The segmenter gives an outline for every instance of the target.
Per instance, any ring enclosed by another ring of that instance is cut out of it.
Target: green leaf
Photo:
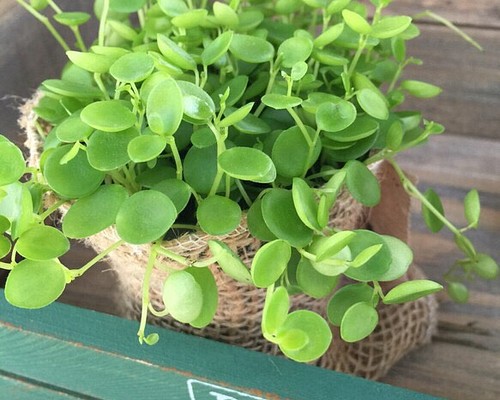
[[[115,223],[117,214],[122,204],[128,196],[126,189],[122,186],[118,185],[104,185],[90,195],[79,199],[74,203],[65,215],[62,222],[62,229],[65,235],[70,238],[85,238],[100,232]]]
[[[386,235],[381,235],[391,254],[391,263],[388,270],[377,279],[380,281],[392,281],[401,278],[408,270],[413,260],[413,253],[410,247],[405,243],[397,238]]]
[[[30,5],[36,10],[38,11],[42,11],[44,9],[48,6],[48,0],[29,0]]]
[[[77,26],[82,25],[88,21],[91,17],[91,15],[85,12],[63,12],[54,15],[54,20],[63,25],[73,27]]]
[[[276,342],[276,334],[285,321],[287,317],[290,306],[290,301],[288,293],[285,287],[280,286],[273,291],[268,291],[265,300],[262,317],[262,331],[265,337],[272,342]]]
[[[5,216],[4,215],[0,215],[0,233],[2,233],[2,234],[10,229],[11,225],[11,223],[9,219]]]
[[[291,191],[283,189],[272,189],[262,197],[262,214],[267,227],[278,238],[285,240],[295,247],[302,247],[308,244],[312,238],[312,230],[303,224],[296,212]]]
[[[328,45],[337,39],[341,34],[344,29],[344,23],[339,23],[330,27],[324,31],[318,36],[314,40],[314,46],[318,48],[322,48]]]
[[[341,130],[337,131],[331,131],[325,132],[325,137],[329,138],[329,139],[343,143],[345,142],[349,143],[357,141],[365,138],[375,134],[379,130],[379,125],[377,121],[370,117],[365,115],[357,117],[352,124],[345,128]],[[318,113],[317,116],[318,119]]]
[[[134,138],[130,141],[127,148],[128,154],[131,160],[136,163],[145,162],[156,159],[163,151],[167,144],[167,140],[164,136],[152,135],[142,135]]]
[[[365,283],[358,283],[354,284],[349,284],[342,287],[334,293],[327,306],[327,315],[330,322],[336,326],[341,326],[342,320],[347,310],[356,303],[363,302],[368,302],[372,300],[374,291],[372,287]]]
[[[345,341],[350,343],[358,341],[363,339],[370,335],[375,329],[378,323],[379,318],[376,309],[368,302],[360,302],[351,306],[345,313],[341,321],[340,330],[341,338]]]
[[[173,78],[168,78],[161,81],[153,87],[147,99],[146,115],[150,129],[157,134],[166,136],[173,135],[178,129],[182,121],[184,110],[184,97],[180,87]]]
[[[259,64],[272,60],[274,56],[274,49],[273,45],[264,39],[254,36],[243,34],[234,34],[229,48],[230,52],[237,58],[248,63]]]
[[[386,103],[383,97],[374,91],[370,89],[365,88],[357,91],[356,97],[361,108],[369,115],[377,119],[384,120],[388,119],[389,115],[389,111]]]
[[[60,141],[63,142],[71,143],[79,141],[91,135],[94,130],[92,127],[86,124],[82,121],[80,117],[80,113],[74,113],[64,120],[58,125],[55,128],[55,134]]]
[[[263,152],[257,149],[248,147],[236,147],[226,150],[218,156],[218,162],[221,169],[230,176],[237,179],[251,181],[261,183],[269,183],[274,181],[276,177],[276,169],[270,157]]]
[[[201,57],[203,64],[208,66],[213,64],[223,56],[226,54],[232,41],[233,35],[233,31],[226,31],[220,35],[206,46],[201,55]]]
[[[380,201],[381,195],[381,191],[379,183],[377,179],[364,163],[356,160],[351,160],[345,166],[347,174],[345,183],[346,183],[347,188],[351,194],[356,200],[365,205],[371,207],[377,205]]]
[[[290,75],[293,81],[300,81],[306,74],[308,70],[308,64],[302,61],[296,63],[292,66],[291,73]]]
[[[71,50],[66,52],[67,56],[72,63],[83,69],[93,73],[107,73],[114,62],[115,62],[115,58],[105,55],[92,53],[88,52],[72,51]]]
[[[84,99],[100,98],[102,95],[101,91],[96,87],[85,84],[70,81],[66,81],[54,79],[49,79],[42,82],[42,87],[52,92],[63,96],[74,97]]]
[[[347,128],[355,121],[357,113],[355,106],[351,103],[342,99],[339,99],[334,102],[325,102],[319,105],[316,114],[316,122],[319,129],[328,132],[336,132],[341,131]]]
[[[469,225],[475,228],[478,226],[480,215],[480,211],[481,211],[479,195],[477,189],[472,189],[474,190],[469,191],[465,197],[464,201],[464,205],[465,217]]]
[[[314,243],[314,246],[311,248],[316,256],[316,261],[320,262],[333,257],[346,247],[353,240],[356,235],[356,233],[352,231],[342,231],[326,237]]]
[[[198,194],[208,194],[210,191],[217,173],[217,150],[215,145],[203,148],[190,147],[184,158],[183,168],[184,170],[184,179]],[[219,188],[218,191],[223,191],[225,187],[225,179],[223,179]]]
[[[310,260],[302,257],[297,267],[296,276],[297,282],[304,293],[314,298],[319,299],[328,296],[336,286],[339,280],[339,275],[335,276],[327,276],[318,272],[313,266]]]
[[[302,99],[300,97],[283,95],[284,94],[271,93],[263,96],[261,100],[267,106],[277,110],[291,108],[298,106],[302,103]]]
[[[358,254],[356,255],[355,259],[351,262],[350,266],[353,268],[358,268],[362,266],[372,259],[381,249],[383,245],[381,244],[376,244],[378,245],[373,245],[366,248]]]
[[[402,143],[404,132],[401,122],[397,121],[391,124],[386,136],[386,145],[390,150],[397,151],[400,147]]]
[[[79,152],[72,160],[65,164],[61,164],[61,160],[71,148],[71,145],[64,145],[52,151],[46,159],[43,172],[48,184],[53,190],[61,196],[67,198],[78,198],[83,197],[92,193],[100,186],[104,178],[104,172],[95,170],[89,163],[85,152]]]
[[[182,14],[176,16],[171,19],[173,25],[179,28],[189,29],[196,28],[203,24],[207,17],[208,11],[204,9],[193,9],[195,10],[190,10]]]
[[[196,328],[200,329],[208,325],[213,319],[217,310],[218,302],[218,289],[213,274],[209,268],[199,268],[191,267],[184,270],[186,272],[192,275],[196,282],[200,286],[202,293],[202,306],[198,317],[191,321],[190,325]]]
[[[433,281],[427,280],[410,280],[412,281],[407,281],[400,284],[395,287],[388,292],[383,299],[384,304],[399,304],[416,300],[419,298],[423,297],[441,290],[443,286]]]
[[[237,130],[245,134],[258,135],[269,133],[271,129],[270,125],[262,119],[252,114],[248,114],[244,119],[236,123],[234,126]]]
[[[262,213],[262,203],[261,199],[257,199],[257,200],[253,202],[249,209],[247,213],[247,222],[250,233],[255,237],[260,240],[265,241],[273,241],[277,237],[270,231],[265,222]]]
[[[482,253],[477,253],[476,260],[473,264],[473,270],[475,274],[484,279],[489,280],[493,280],[497,278],[499,274],[499,267],[496,261],[490,256],[486,254]]]
[[[145,4],[147,0],[110,0],[109,5],[110,3],[110,10],[121,13],[132,13],[137,11],[141,9]]]
[[[183,14],[189,10],[187,5],[184,0],[158,0],[158,5],[161,10],[168,16],[173,17]]]
[[[366,249],[372,246],[378,245],[382,245],[382,247],[377,253],[361,266],[356,268],[351,267],[345,271],[345,275],[350,278],[360,281],[370,281],[379,280],[389,269],[392,262],[391,253],[387,245],[382,236],[374,232],[366,230],[357,230],[356,235],[349,244],[349,247],[352,253],[354,259]]]
[[[196,124],[203,124],[210,120],[214,116],[216,108],[212,98],[200,87],[190,82],[184,81],[177,81],[177,83],[182,92],[184,112],[187,121]]]
[[[81,112],[80,117],[84,123],[98,130],[101,130],[107,132],[116,132],[125,130],[133,126],[136,122],[136,118],[133,112],[128,109],[121,100],[106,100],[104,101],[97,101],[86,106]]]
[[[174,204],[178,214],[186,207],[191,196],[191,189],[187,183],[179,179],[171,178],[169,179],[165,179],[153,185],[150,189],[158,191],[169,197]]]
[[[427,207],[422,202],[422,215],[425,223],[431,232],[435,233],[440,231],[444,227],[444,222],[440,219]],[[424,194],[424,196],[429,203],[442,215],[444,216],[444,209],[441,200],[439,196],[433,189],[429,188]]]
[[[0,200],[0,215],[6,217],[10,222],[10,235],[13,240],[17,239],[21,234],[32,226],[36,222],[33,213],[33,201],[28,187],[19,182],[15,182],[2,188],[3,196]]]
[[[219,122],[219,127],[226,127],[231,126],[236,124],[245,118],[250,112],[254,104],[253,102],[249,103],[234,111],[225,118],[221,120],[220,124]]]
[[[240,100],[245,93],[249,81],[249,77],[245,75],[239,75],[232,79],[227,81],[212,92],[211,97],[216,105],[216,109],[220,109],[221,96],[225,98],[226,111]],[[229,95],[226,94],[229,89]]]
[[[111,28],[117,34],[122,38],[126,40],[133,41],[137,40],[138,36],[138,34],[134,28],[133,28],[129,25],[125,23],[115,20],[107,19],[107,23]]]
[[[132,140],[140,135],[139,131],[134,127],[122,131],[118,132],[113,132],[95,131],[91,136],[88,142],[87,149],[87,156],[89,164],[96,170],[101,171],[111,171],[124,166],[131,160],[127,150],[129,144]]]
[[[447,286],[447,292],[451,299],[457,303],[462,304],[464,304],[468,302],[469,296],[469,292],[467,288],[463,283],[459,282],[449,282]]]
[[[177,212],[175,206],[169,198],[162,193],[152,190],[147,190],[134,193],[123,202],[116,216],[116,227],[118,235],[124,240],[131,244],[143,244],[155,241],[163,236],[172,225],[177,217]]]
[[[278,330],[277,335],[279,348],[285,355],[293,360],[300,362],[309,362],[319,358],[326,352],[332,341],[332,333],[326,321],[320,315],[308,310],[299,310],[291,313],[287,316],[284,322]],[[286,345],[290,343],[285,334],[295,330],[302,331],[307,338],[305,345],[297,349],[295,345],[288,347]]]
[[[195,279],[193,275],[188,272],[183,270],[170,273],[164,282],[162,296],[165,307],[171,316],[178,321],[184,323],[190,323],[198,318],[201,312],[203,305],[203,293],[201,287]]]
[[[419,98],[430,98],[434,97],[438,95],[442,92],[442,89],[437,86],[424,82],[416,80],[406,80],[401,83],[401,88],[403,89],[412,95]]]
[[[213,2],[213,9],[214,15],[218,23],[219,23],[223,26],[226,26],[231,28],[235,28],[239,25],[239,20],[238,15],[235,10],[228,5],[218,1]]]
[[[16,244],[16,249],[19,254],[28,259],[37,261],[41,261],[53,259],[60,257],[68,251],[70,247],[70,244],[68,240],[60,231],[53,227],[48,226],[38,225],[24,232],[19,238]]]
[[[10,253],[12,246],[10,240],[6,237],[2,235],[0,235],[0,259],[4,258],[5,257]]]
[[[248,284],[252,283],[251,275],[249,270],[237,255],[223,242],[215,240],[210,240],[208,243],[211,253],[216,259],[218,264],[227,275],[242,283]]]
[[[357,33],[364,35],[371,34],[372,28],[368,22],[362,16],[355,12],[345,9],[342,12],[342,16],[345,22],[351,29]]]
[[[318,212],[318,205],[315,194],[312,188],[301,178],[293,178],[292,193],[295,209],[299,217],[304,224],[311,229],[320,231],[322,229],[318,222],[317,216]]]
[[[285,270],[291,257],[291,247],[287,242],[278,239],[265,244],[258,250],[253,259],[251,267],[251,276],[256,287],[265,288],[272,285],[278,280]]]
[[[281,55],[281,66],[287,68],[292,68],[296,63],[301,62],[305,62],[310,56],[312,52],[313,48],[313,43],[310,38],[304,37],[294,36],[283,41],[278,48],[277,52],[279,57]]]
[[[167,36],[162,34],[157,34],[157,43],[160,51],[166,59],[168,61],[182,69],[189,70],[193,71],[197,69],[196,61],[194,60],[192,56],[176,43]]]
[[[351,0],[332,0],[328,6],[327,7],[327,14],[329,15],[340,12],[341,11],[348,6]]]
[[[36,309],[44,307],[55,301],[61,295],[65,288],[66,284],[66,276],[64,268],[59,262],[53,260],[41,261],[23,260],[17,264],[9,274],[5,286],[5,298],[11,304],[17,307],[29,309]]]
[[[19,180],[25,172],[26,164],[23,155],[20,149],[12,143],[7,141],[0,142],[0,186],[8,185]]]
[[[146,79],[154,71],[154,61],[152,57],[145,53],[138,53],[129,53],[122,56],[115,61],[111,66],[109,72],[118,81],[128,83],[140,82]]]
[[[202,230],[207,233],[213,235],[224,235],[236,229],[240,223],[241,219],[241,210],[239,205],[234,201],[226,197],[215,195],[213,195],[206,198],[199,203],[196,213],[198,222]]]
[[[381,39],[387,39],[398,35],[406,30],[410,26],[412,19],[407,16],[393,16],[391,17],[385,17],[380,20],[374,25],[370,34],[373,38],[374,37]]]

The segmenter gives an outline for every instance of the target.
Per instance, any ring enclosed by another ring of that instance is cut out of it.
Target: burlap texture
[[[372,379],[382,378],[396,361],[415,348],[429,341],[436,328],[436,315],[437,303],[432,295],[419,300],[401,305],[379,305],[379,323],[374,333],[367,338],[357,343],[342,342],[337,327],[332,327],[334,341],[325,355],[314,364],[324,367]],[[203,329],[196,329],[167,317],[161,318],[151,317],[149,322],[161,326],[268,353],[279,354],[279,349],[262,336],[260,324],[265,295],[265,290],[241,284],[222,273],[215,264],[211,268],[219,288],[219,306],[213,322]],[[331,214],[330,224],[341,229],[354,229],[366,227],[380,233],[393,235],[407,242],[408,226],[409,200],[393,170],[385,163],[376,165],[374,170],[382,186],[382,203],[373,209],[363,207],[345,192],[341,194]],[[122,306],[122,316],[137,320],[141,314],[142,283],[149,253],[149,245],[136,246],[127,244],[122,246],[109,255],[106,260],[115,271],[120,283],[119,302]],[[191,260],[201,260],[210,256],[207,241],[215,237],[202,233],[188,233],[164,243],[164,247]],[[245,264],[249,267],[254,254],[262,244],[250,235],[244,217],[239,227],[229,234],[217,237],[239,254]],[[29,165],[37,165],[43,141],[35,128],[35,116],[32,110],[36,97],[21,108],[20,125],[27,134],[26,145],[30,152]],[[100,252],[119,240],[115,228],[110,228],[85,240],[86,245]],[[308,309],[319,313],[324,316],[328,299],[317,300],[305,295],[293,295],[292,300],[292,309]],[[150,289],[151,302],[156,309],[163,309],[162,296],[162,284],[168,273],[157,267],[153,273]],[[419,268],[413,264],[407,275],[398,281],[424,276]],[[159,259],[171,268],[183,268],[170,260]],[[62,207],[61,214],[65,213],[68,207]]]

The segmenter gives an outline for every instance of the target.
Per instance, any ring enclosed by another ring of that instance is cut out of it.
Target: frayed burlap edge
[[[338,329],[332,326],[334,340],[326,354],[314,364],[319,366],[372,379],[382,378],[396,362],[413,349],[429,342],[436,328],[436,318],[437,302],[432,295],[413,302],[400,305],[379,306],[379,323],[374,333],[360,342],[347,343],[340,340]],[[203,329],[196,329],[167,317],[163,318],[152,317],[149,322],[165,327],[272,354],[280,354],[278,347],[263,338],[260,326],[265,290],[239,283],[222,273],[215,264],[211,268],[217,282],[219,293],[219,306],[213,322]],[[389,188],[383,189],[383,199],[389,199],[387,208],[402,208],[399,220],[387,222],[384,218],[387,213],[369,210],[358,203],[346,193],[341,194],[332,212],[330,224],[342,229],[354,229],[374,226],[376,232],[395,235],[406,241],[409,203],[406,194],[393,195],[395,183],[393,173],[389,172],[387,166],[378,164],[375,173],[381,182],[390,182]],[[142,280],[149,253],[149,245],[136,246],[127,244],[114,251],[106,260],[117,275],[121,288],[119,293],[123,316],[138,320],[141,309]],[[188,233],[164,243],[164,247],[192,260],[201,260],[209,256],[207,241],[215,237],[202,233]],[[38,165],[43,143],[33,121],[37,120],[32,108],[39,98],[38,94],[22,106],[19,123],[28,137],[25,144],[29,151],[29,165]],[[248,266],[261,244],[249,234],[244,217],[239,227],[228,235],[216,237],[239,254],[243,262]],[[101,252],[119,239],[115,229],[109,228],[83,241],[97,252]],[[294,295],[292,299],[292,309],[309,309],[325,316],[327,299],[316,300],[304,295]],[[153,273],[150,290],[151,302],[156,309],[162,309],[162,284],[168,273],[158,267]],[[413,264],[406,276],[399,281],[424,276],[419,268]],[[183,268],[170,260],[159,259],[171,268]],[[68,208],[63,206],[60,213],[64,215]],[[47,202],[52,203],[53,199],[48,198]]]

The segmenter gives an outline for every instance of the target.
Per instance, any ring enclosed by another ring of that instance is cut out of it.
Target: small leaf
[[[372,28],[368,22],[362,16],[355,12],[345,9],[342,12],[342,16],[345,22],[351,29],[357,33],[365,35],[371,33]]]
[[[171,23],[175,26],[179,28],[189,29],[196,28],[203,24],[207,17],[208,13],[207,9],[194,9],[183,13],[176,16],[171,19]]]
[[[378,245],[373,245],[366,248],[358,254],[357,254],[355,258],[351,263],[351,267],[356,268],[358,268],[362,266],[372,259],[382,248],[383,244],[376,244]]]
[[[11,225],[11,223],[9,219],[5,216],[4,215],[0,215],[0,233],[2,233],[2,234],[10,229]],[[0,200],[2,199],[1,197]]]
[[[149,345],[152,346],[158,343],[160,337],[159,336],[157,333],[152,333],[147,336],[143,338],[144,342]]]
[[[32,228],[23,233],[19,238],[16,244],[16,249],[19,254],[28,259],[37,261],[41,261],[53,259],[60,257],[68,251],[70,247],[70,244],[67,238],[58,230],[53,227],[40,225]]]
[[[104,55],[87,52],[71,51],[67,51],[66,54],[70,61],[74,64],[81,68],[90,72],[97,73],[107,73],[112,65],[115,61],[115,58]]]
[[[308,59],[312,52],[313,48],[313,42],[308,38],[304,37],[294,36],[283,41],[278,48],[277,52],[279,57],[281,55],[281,65],[286,68],[292,68],[296,63],[300,62],[304,62]]]
[[[257,199],[257,200],[253,202],[249,209],[247,213],[247,222],[249,230],[252,235],[260,240],[265,241],[273,241],[277,237],[270,231],[265,222],[262,213],[262,209],[261,207],[262,203],[261,199]]]
[[[480,215],[481,208],[480,207],[480,201],[478,191],[475,189],[469,191],[465,197],[464,202],[464,206],[465,216],[467,221],[469,225],[475,228],[478,226]]]
[[[172,78],[168,78],[161,81],[153,87],[147,99],[146,115],[150,129],[157,134],[168,136],[173,135],[179,127],[182,121],[184,110],[184,97],[182,92],[176,81]]]
[[[390,290],[383,299],[384,304],[399,304],[416,300],[427,295],[440,291],[443,287],[439,284],[433,281],[427,280],[410,280],[402,283]]]
[[[251,267],[251,273],[254,284],[258,287],[263,288],[270,286],[276,282],[285,270],[291,257],[291,247],[287,242],[278,239],[265,244],[258,250],[253,259]]]
[[[226,127],[231,126],[236,124],[245,118],[250,112],[254,104],[253,102],[249,103],[234,111],[229,115],[220,121],[222,122],[219,123],[219,127]]]
[[[152,135],[143,135],[133,138],[129,143],[127,149],[130,159],[134,162],[138,163],[145,162],[156,159],[163,151],[167,144],[167,140],[164,136]]]
[[[274,48],[271,43],[270,43],[264,39],[254,36],[243,34],[234,34],[229,48],[230,52],[237,58],[245,62],[259,64],[269,61],[271,61],[274,56]]]
[[[336,326],[340,326],[343,318],[347,310],[356,303],[363,302],[368,302],[372,300],[374,291],[372,287],[365,283],[358,283],[354,284],[349,284],[342,287],[334,293],[327,306],[327,313],[329,321]]]
[[[339,276],[327,276],[318,272],[313,266],[309,260],[303,257],[302,257],[297,267],[296,276],[297,282],[298,284],[305,294],[318,299],[328,296],[333,290],[339,281]]]
[[[86,106],[81,112],[80,117],[84,123],[96,129],[108,132],[116,132],[125,130],[133,126],[136,122],[136,118],[133,112],[128,109],[121,100],[106,100],[104,101],[97,101]]]
[[[203,64],[208,66],[214,64],[218,60],[225,54],[227,53],[233,37],[233,31],[226,31],[220,35],[215,39],[207,46],[206,46],[201,55],[201,57]]]
[[[291,75],[290,75],[293,81],[300,81],[306,74],[308,70],[308,64],[304,62],[298,62],[293,65],[293,66],[291,70]]]
[[[261,183],[269,183],[274,181],[276,177],[276,169],[270,157],[258,149],[246,147],[234,147],[225,151],[219,155],[218,160],[220,168],[230,176],[237,179],[251,181]]]
[[[162,34],[157,34],[157,43],[160,51],[167,60],[180,68],[193,71],[197,69],[196,63],[192,56],[185,50],[167,36]]]
[[[203,294],[200,286],[192,275],[184,270],[179,271],[175,271],[169,274],[164,283],[162,295],[163,302],[170,315],[179,322],[185,323],[189,323],[195,320],[200,315],[203,304]]]
[[[223,196],[213,195],[206,198],[199,203],[196,213],[198,222],[202,230],[207,233],[213,235],[221,235],[229,233],[238,227],[241,219],[241,210],[238,204],[232,200]]]
[[[459,282],[450,282],[447,286],[447,292],[451,299],[457,303],[462,304],[464,304],[468,302],[469,296],[469,292],[467,288],[463,283]]]
[[[314,245],[314,253],[316,256],[316,261],[320,262],[333,257],[347,246],[353,240],[356,235],[356,233],[352,231],[342,231],[334,234],[323,239]]]
[[[412,19],[407,16],[393,16],[391,17],[385,17],[380,20],[374,25],[370,34],[373,38],[374,37],[381,39],[387,39],[398,35],[406,30],[410,26]]]
[[[341,34],[344,29],[344,23],[339,23],[332,26],[327,29],[314,39],[314,46],[319,48],[323,48],[337,39]]]
[[[425,82],[414,80],[406,80],[401,83],[401,88],[405,90],[412,95],[419,98],[430,98],[434,97],[438,95],[442,92],[442,89],[437,86]]]
[[[325,132],[325,136],[329,139],[343,143],[351,143],[365,138],[375,134],[378,130],[379,126],[378,122],[374,119],[366,115],[362,115],[357,117],[352,124],[345,128],[341,130],[332,132]]]
[[[388,119],[389,115],[389,111],[384,99],[384,98],[374,91],[370,89],[365,88],[357,91],[356,97],[361,108],[369,115],[377,119],[384,120]]]
[[[184,81],[177,81],[177,83],[182,92],[183,97],[182,104],[183,102],[185,120],[187,116],[187,121],[196,124],[204,124],[214,116],[216,108],[212,98],[200,87],[190,82]]]
[[[129,53],[122,56],[115,61],[111,66],[109,71],[112,76],[118,81],[129,83],[140,82],[146,79],[154,70],[154,61],[152,57],[145,53]]]
[[[371,207],[377,205],[380,201],[381,195],[381,191],[379,183],[377,179],[364,163],[356,160],[351,160],[346,165],[346,184],[347,188],[351,194],[356,200],[365,205]]]
[[[66,284],[66,275],[63,266],[58,262],[53,260],[41,261],[34,261],[26,259],[18,263],[9,274],[5,286],[5,298],[11,304],[17,307],[29,309],[36,309],[44,307],[55,301],[61,295],[65,288]]]
[[[218,300],[218,293],[217,286],[213,274],[209,268],[201,268],[191,267],[184,270],[186,272],[192,275],[197,283],[200,287],[202,292],[202,306],[198,317],[191,321],[190,325],[196,328],[200,329],[208,325],[213,319],[217,310]]]
[[[285,287],[280,286],[273,291],[268,291],[265,300],[262,317],[262,331],[265,337],[272,342],[276,341],[275,335],[286,319],[290,305],[289,295]]]
[[[499,267],[496,261],[490,256],[486,254],[482,253],[477,253],[476,261],[473,265],[473,271],[480,277],[487,280],[493,280],[497,278],[499,274]]]
[[[162,193],[152,190],[145,190],[135,193],[123,202],[116,216],[116,227],[118,235],[127,242],[133,244],[145,244],[156,240],[162,237],[172,225],[177,217],[177,212],[175,207],[171,200]]]
[[[22,153],[20,149],[12,143],[7,141],[0,142],[0,186],[8,185],[19,180],[25,172],[26,164]]]
[[[110,9],[116,12],[123,13],[132,13],[137,11],[141,9],[145,4],[147,0],[110,0],[109,5],[110,3]]]
[[[214,15],[216,19],[221,25],[233,28],[238,26],[239,22],[238,14],[228,5],[218,1],[213,2],[213,9]]]
[[[325,102],[319,105],[316,114],[316,122],[319,129],[326,132],[336,132],[344,130],[354,122],[357,114],[355,106],[351,103],[342,99],[339,99],[334,102]]]
[[[216,259],[218,264],[227,275],[242,283],[248,284],[252,283],[251,275],[249,270],[236,254],[223,242],[215,240],[209,240],[208,243],[211,253]]]
[[[341,321],[340,330],[341,338],[345,341],[349,343],[355,342],[363,339],[370,335],[375,329],[378,323],[379,318],[377,312],[371,304],[367,302],[360,302],[351,306],[345,313]]]
[[[320,231],[321,229],[317,219],[318,207],[313,189],[301,178],[293,178],[292,193],[295,209],[302,222],[311,229]]]
[[[391,150],[396,151],[400,148],[403,138],[404,132],[401,122],[397,121],[391,124],[386,136],[386,143],[387,147]]]
[[[10,240],[6,237],[2,235],[0,235],[0,259],[4,258],[5,257],[10,253],[12,245],[11,244]]]
[[[393,281],[405,275],[413,260],[413,253],[410,247],[405,243],[399,239],[388,235],[382,235],[383,240],[388,247],[391,254],[391,263],[389,269],[385,273],[378,277],[378,281]]]
[[[87,22],[91,17],[91,15],[85,12],[62,12],[54,15],[54,20],[63,25],[68,26],[75,27],[83,24]]]
[[[93,133],[94,129],[90,126],[86,124],[82,121],[80,117],[80,113],[74,113],[59,124],[55,128],[55,133],[58,139],[62,142],[73,143],[81,140],[89,136]]]
[[[283,94],[270,93],[263,96],[261,100],[267,106],[277,110],[292,108],[298,106],[302,103],[302,99],[300,97],[283,95]]]
[[[429,208],[422,204],[422,215],[425,223],[431,232],[435,233],[440,231],[444,227],[444,222],[435,215]],[[424,194],[424,196],[429,203],[442,215],[444,216],[444,209],[441,200],[439,196],[433,189],[428,188]]]
[[[113,132],[95,131],[90,137],[87,147],[87,157],[90,164],[95,170],[102,171],[111,171],[124,166],[131,160],[127,149],[129,144],[132,140],[140,135],[139,131],[134,126],[123,131]]]
[[[172,178],[168,179],[163,179],[159,182],[153,185],[150,189],[158,191],[169,197],[174,204],[178,213],[180,213],[187,205],[191,196],[191,189],[187,183],[179,179]]]

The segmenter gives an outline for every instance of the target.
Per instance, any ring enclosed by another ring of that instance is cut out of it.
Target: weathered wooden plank
[[[3,399],[16,400],[45,400],[49,399],[58,400],[66,400],[77,399],[77,397],[64,393],[59,392],[39,386],[35,384],[27,382],[11,377],[3,375],[0,370],[0,392]]]
[[[64,392],[76,393],[85,398],[114,399],[208,399],[229,400],[330,399],[333,393],[340,398],[368,398],[375,393],[377,398],[427,399],[432,397],[307,365],[301,364],[278,357],[251,351],[201,338],[150,327],[149,331],[158,331],[162,338],[155,347],[140,346],[135,335],[137,326],[135,322],[59,304],[55,304],[46,309],[29,311],[14,309],[6,304],[2,294],[0,304],[3,311],[0,323],[0,370]]]

